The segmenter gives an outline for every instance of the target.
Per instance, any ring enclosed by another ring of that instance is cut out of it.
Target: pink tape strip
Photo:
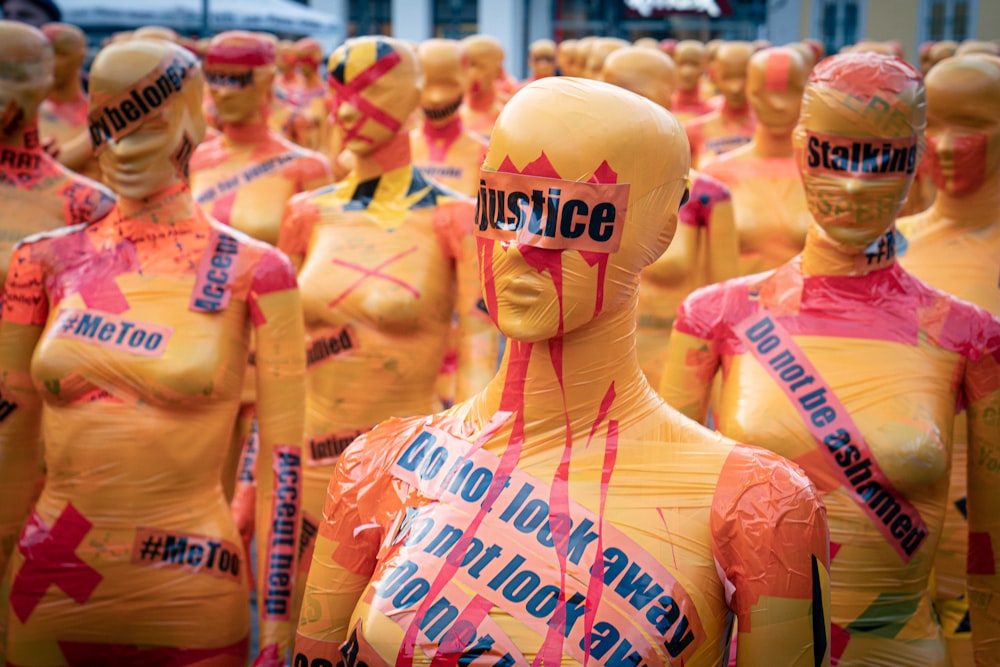
[[[760,310],[736,325],[735,333],[790,400],[818,445],[827,463],[844,485],[846,490],[905,562],[909,562],[927,535],[928,531],[918,511],[893,486],[879,466],[859,429],[842,403],[788,332],[769,312]]]
[[[294,583],[294,570],[293,565],[298,545],[298,530],[301,513],[301,460],[300,447],[283,445],[273,447],[272,467],[274,476],[271,509],[271,518],[263,561],[265,587],[261,606],[264,620],[288,620],[290,616]]]
[[[225,309],[231,299],[234,280],[236,276],[240,249],[240,245],[234,237],[219,230],[214,227],[200,262],[189,304],[189,309],[196,312],[215,312]]]

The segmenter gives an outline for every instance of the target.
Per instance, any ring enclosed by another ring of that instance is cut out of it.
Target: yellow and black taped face
[[[418,104],[420,79],[416,56],[405,43],[381,37],[366,37],[347,41],[332,54],[328,64],[329,74],[328,81],[335,95],[336,115],[337,121],[345,131],[344,146],[356,152],[367,153],[401,131],[405,120]]]

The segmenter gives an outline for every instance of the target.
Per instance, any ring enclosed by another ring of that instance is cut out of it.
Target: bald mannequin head
[[[1000,46],[993,42],[982,40],[967,40],[959,44],[955,51],[955,55],[968,55],[973,54],[1000,55]]]
[[[637,47],[627,47],[618,50],[609,55],[604,64],[601,79],[647,98],[668,110],[677,84],[677,75],[676,68],[671,58],[659,50]]]
[[[0,24],[0,139],[17,138],[26,130],[35,126],[38,108],[53,84],[53,49],[45,35],[39,30],[25,23],[2,20]]]
[[[741,110],[747,106],[746,88],[747,70],[750,59],[754,52],[754,47],[750,42],[735,41],[722,43],[717,49],[711,65],[711,74],[714,83],[724,98],[726,107],[733,110]]]
[[[978,191],[985,183],[992,187],[1000,187],[996,180],[1000,172],[1000,57],[980,54],[957,55],[943,60],[932,68],[925,78],[927,97],[927,121],[928,161],[932,178],[940,191],[956,197],[963,197]]]
[[[676,46],[674,52],[674,61],[678,69],[678,82],[680,89],[687,91],[696,90],[707,65],[707,50],[704,44],[695,40],[681,40]]]
[[[336,120],[345,133],[343,146],[358,155],[369,155],[405,130],[404,123],[419,104],[422,76],[417,54],[405,41],[379,36],[368,36],[349,40],[335,50],[328,61],[329,80],[337,101]],[[365,72],[380,71],[375,78]]]
[[[87,45],[84,33],[77,26],[63,23],[48,23],[41,28],[53,47],[54,55],[54,85],[58,88],[64,87],[80,77],[80,69],[86,56]]]
[[[500,41],[490,35],[478,34],[463,38],[462,43],[468,56],[470,71],[470,93],[474,95],[490,94],[495,91],[496,82],[502,71],[505,53]]]
[[[214,36],[208,46],[205,58],[205,76],[220,120],[224,123],[237,123],[263,120],[266,108],[271,100],[276,58],[276,40],[271,36],[245,31],[227,31]]]
[[[578,41],[574,39],[567,39],[558,43],[557,48],[557,65],[560,73],[565,76],[575,76],[575,63],[578,46]]]
[[[608,56],[616,50],[630,46],[630,43],[622,39],[616,38],[601,37],[596,39],[593,43],[587,55],[587,59],[582,76],[592,79],[599,79],[604,62]]]
[[[95,58],[90,71],[90,96],[89,129],[92,142],[97,152],[105,181],[121,197],[132,198],[146,197],[187,179],[187,165],[193,151],[203,138],[206,124],[201,110],[204,81],[199,63],[191,53],[179,45],[160,39],[135,39],[106,46]]]
[[[469,84],[468,62],[463,45],[459,41],[448,39],[428,39],[419,45],[417,52],[423,73],[423,83],[420,96],[420,105],[426,119],[432,126],[442,126],[451,122],[460,107]]]
[[[802,97],[810,69],[797,50],[785,47],[772,47],[757,52],[750,59],[747,78],[747,97],[760,125],[775,134],[790,135],[798,120]]]
[[[555,75],[556,69],[556,46],[555,42],[549,39],[540,39],[535,41],[529,46],[528,57],[528,65],[534,78],[542,78]]]
[[[689,168],[690,154],[686,136],[679,122],[670,113],[646,99],[603,82],[573,78],[551,77],[530,84],[513,97],[497,119],[481,174],[484,190],[531,192],[534,188],[555,186],[558,178],[564,192],[579,200],[577,210],[602,210],[617,221],[613,227],[600,227],[591,215],[574,217],[576,231],[570,235],[554,229],[558,238],[529,233],[528,226],[507,248],[496,242],[518,232],[475,226],[490,260],[482,262],[483,284],[497,296],[498,308],[491,315],[501,331],[514,340],[537,341],[574,330],[592,321],[599,312],[621,308],[635,297],[638,273],[663,253],[672,238]],[[523,301],[505,299],[504,292],[528,271],[526,261],[533,247],[558,248],[563,279],[558,297],[548,277],[546,291],[526,307]],[[594,129],[579,136],[567,136],[568,120]],[[598,271],[586,254],[606,257],[606,271]],[[535,304],[551,303],[561,297],[566,309],[546,307],[542,313]]]
[[[297,40],[294,45],[296,53],[297,64],[304,73],[317,73],[320,65],[323,61],[323,51],[321,43],[314,38],[307,37]]]

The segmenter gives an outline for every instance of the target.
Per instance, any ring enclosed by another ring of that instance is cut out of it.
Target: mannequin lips
[[[435,109],[423,108],[424,115],[431,120],[442,120],[451,116],[461,106],[462,100],[461,97],[453,102],[443,107],[437,108]]]

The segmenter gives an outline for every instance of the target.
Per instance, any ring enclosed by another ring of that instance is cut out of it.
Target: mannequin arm
[[[720,364],[720,356],[713,341],[704,339],[679,331],[676,325],[670,336],[666,364],[659,388],[660,395],[673,407],[689,417],[703,423],[706,418],[713,380]]]
[[[708,222],[706,226],[708,239],[707,248],[707,279],[709,284],[719,282],[737,277],[738,273],[738,247],[733,205],[731,199],[719,200],[713,205]]]
[[[291,265],[279,252],[271,251],[262,258],[254,278],[250,311],[256,337],[257,413],[260,449],[257,459],[258,501],[256,506],[257,594],[260,625],[260,650],[255,665],[281,665],[292,642],[293,632],[290,623],[300,521],[301,483],[301,444],[304,429],[305,369],[304,331],[299,295]]]

